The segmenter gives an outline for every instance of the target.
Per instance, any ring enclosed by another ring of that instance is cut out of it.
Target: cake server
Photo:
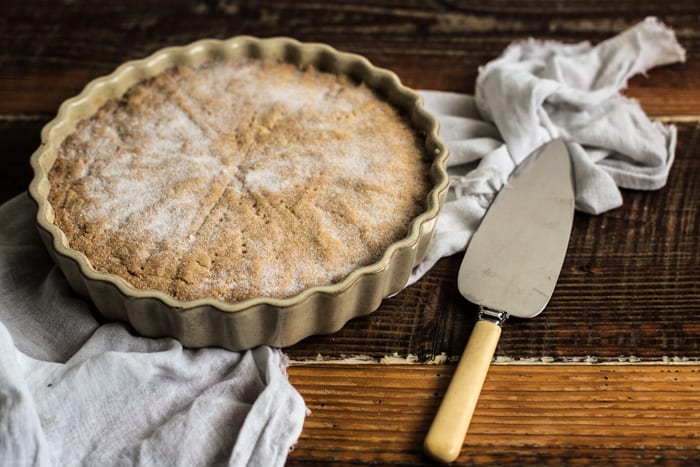
[[[464,297],[479,306],[479,317],[424,442],[424,449],[431,457],[444,462],[451,462],[458,456],[466,434],[484,381],[501,334],[501,328],[507,317],[532,318],[539,314],[547,304],[553,292],[566,254],[574,213],[574,187],[570,157],[565,143],[561,140],[555,140],[541,147],[513,172],[508,181],[497,195],[468,245],[458,276],[458,287]]]

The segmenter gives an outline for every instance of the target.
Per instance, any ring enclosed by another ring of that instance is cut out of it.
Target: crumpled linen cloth
[[[174,339],[149,339],[135,336],[121,323],[100,324],[91,312],[89,304],[74,294],[42,245],[35,228],[35,206],[25,193],[0,206],[0,466],[205,466],[218,465],[267,467],[284,465],[289,451],[299,437],[306,414],[305,401],[285,377],[286,356],[278,349],[262,347],[246,352],[232,352],[215,348],[197,350],[185,349]]]
[[[649,120],[637,102],[620,94],[629,78],[656,66],[685,61],[685,52],[672,31],[655,18],[650,17],[616,36],[594,46],[587,42],[567,44],[530,39],[510,45],[500,57],[480,68],[474,96],[436,91],[421,91],[425,105],[441,121],[440,133],[449,150],[450,189],[425,260],[414,269],[408,283],[414,283],[442,257],[464,250],[491,202],[514,168],[544,143],[560,137],[566,141],[571,155],[575,179],[576,208],[582,212],[598,214],[620,206],[623,198],[618,187],[642,190],[655,190],[664,186],[674,158],[676,139],[676,127]]]

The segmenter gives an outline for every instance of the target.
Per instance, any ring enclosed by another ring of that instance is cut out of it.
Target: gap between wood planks
[[[5,122],[26,122],[48,120],[55,116],[52,114],[38,113],[36,114],[11,113],[9,114],[0,114],[0,121]],[[657,120],[666,123],[700,123],[700,115],[660,115],[658,116],[648,116],[652,120]]]
[[[49,114],[26,114],[18,113],[16,114],[0,114],[0,122],[7,122],[11,123],[16,122],[35,122],[48,121],[52,116]]]
[[[614,359],[607,358],[603,359],[593,356],[567,357],[529,357],[515,358],[504,356],[498,356],[492,361],[492,365],[578,365],[595,365],[599,366],[626,365],[696,365],[700,363],[700,359],[687,357],[667,356],[650,359],[644,359],[630,355],[628,356],[620,356]],[[408,364],[423,365],[443,365],[456,363],[460,356],[449,356],[443,353],[437,356],[430,356],[422,360],[417,355],[411,354],[404,356],[395,353],[381,357],[374,357],[367,355],[359,355],[335,357],[326,357],[320,354],[315,357],[291,359],[287,360],[290,366],[299,366],[320,364],[331,365],[362,365],[366,364],[381,365],[404,365]]]

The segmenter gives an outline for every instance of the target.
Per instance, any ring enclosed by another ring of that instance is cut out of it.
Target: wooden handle
[[[476,323],[464,352],[460,360],[424,442],[424,450],[430,457],[443,462],[452,462],[458,457],[465,438],[475,407],[501,334],[501,326],[490,321],[482,320]]]

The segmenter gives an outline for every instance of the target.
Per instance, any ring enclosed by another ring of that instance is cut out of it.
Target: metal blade
[[[534,317],[542,311],[552,295],[565,257],[573,220],[574,208],[574,189],[570,157],[565,143],[560,140],[555,140],[542,147],[515,170],[506,184],[496,197],[468,245],[458,276],[458,287],[463,296],[472,302],[488,309],[523,318]]]

